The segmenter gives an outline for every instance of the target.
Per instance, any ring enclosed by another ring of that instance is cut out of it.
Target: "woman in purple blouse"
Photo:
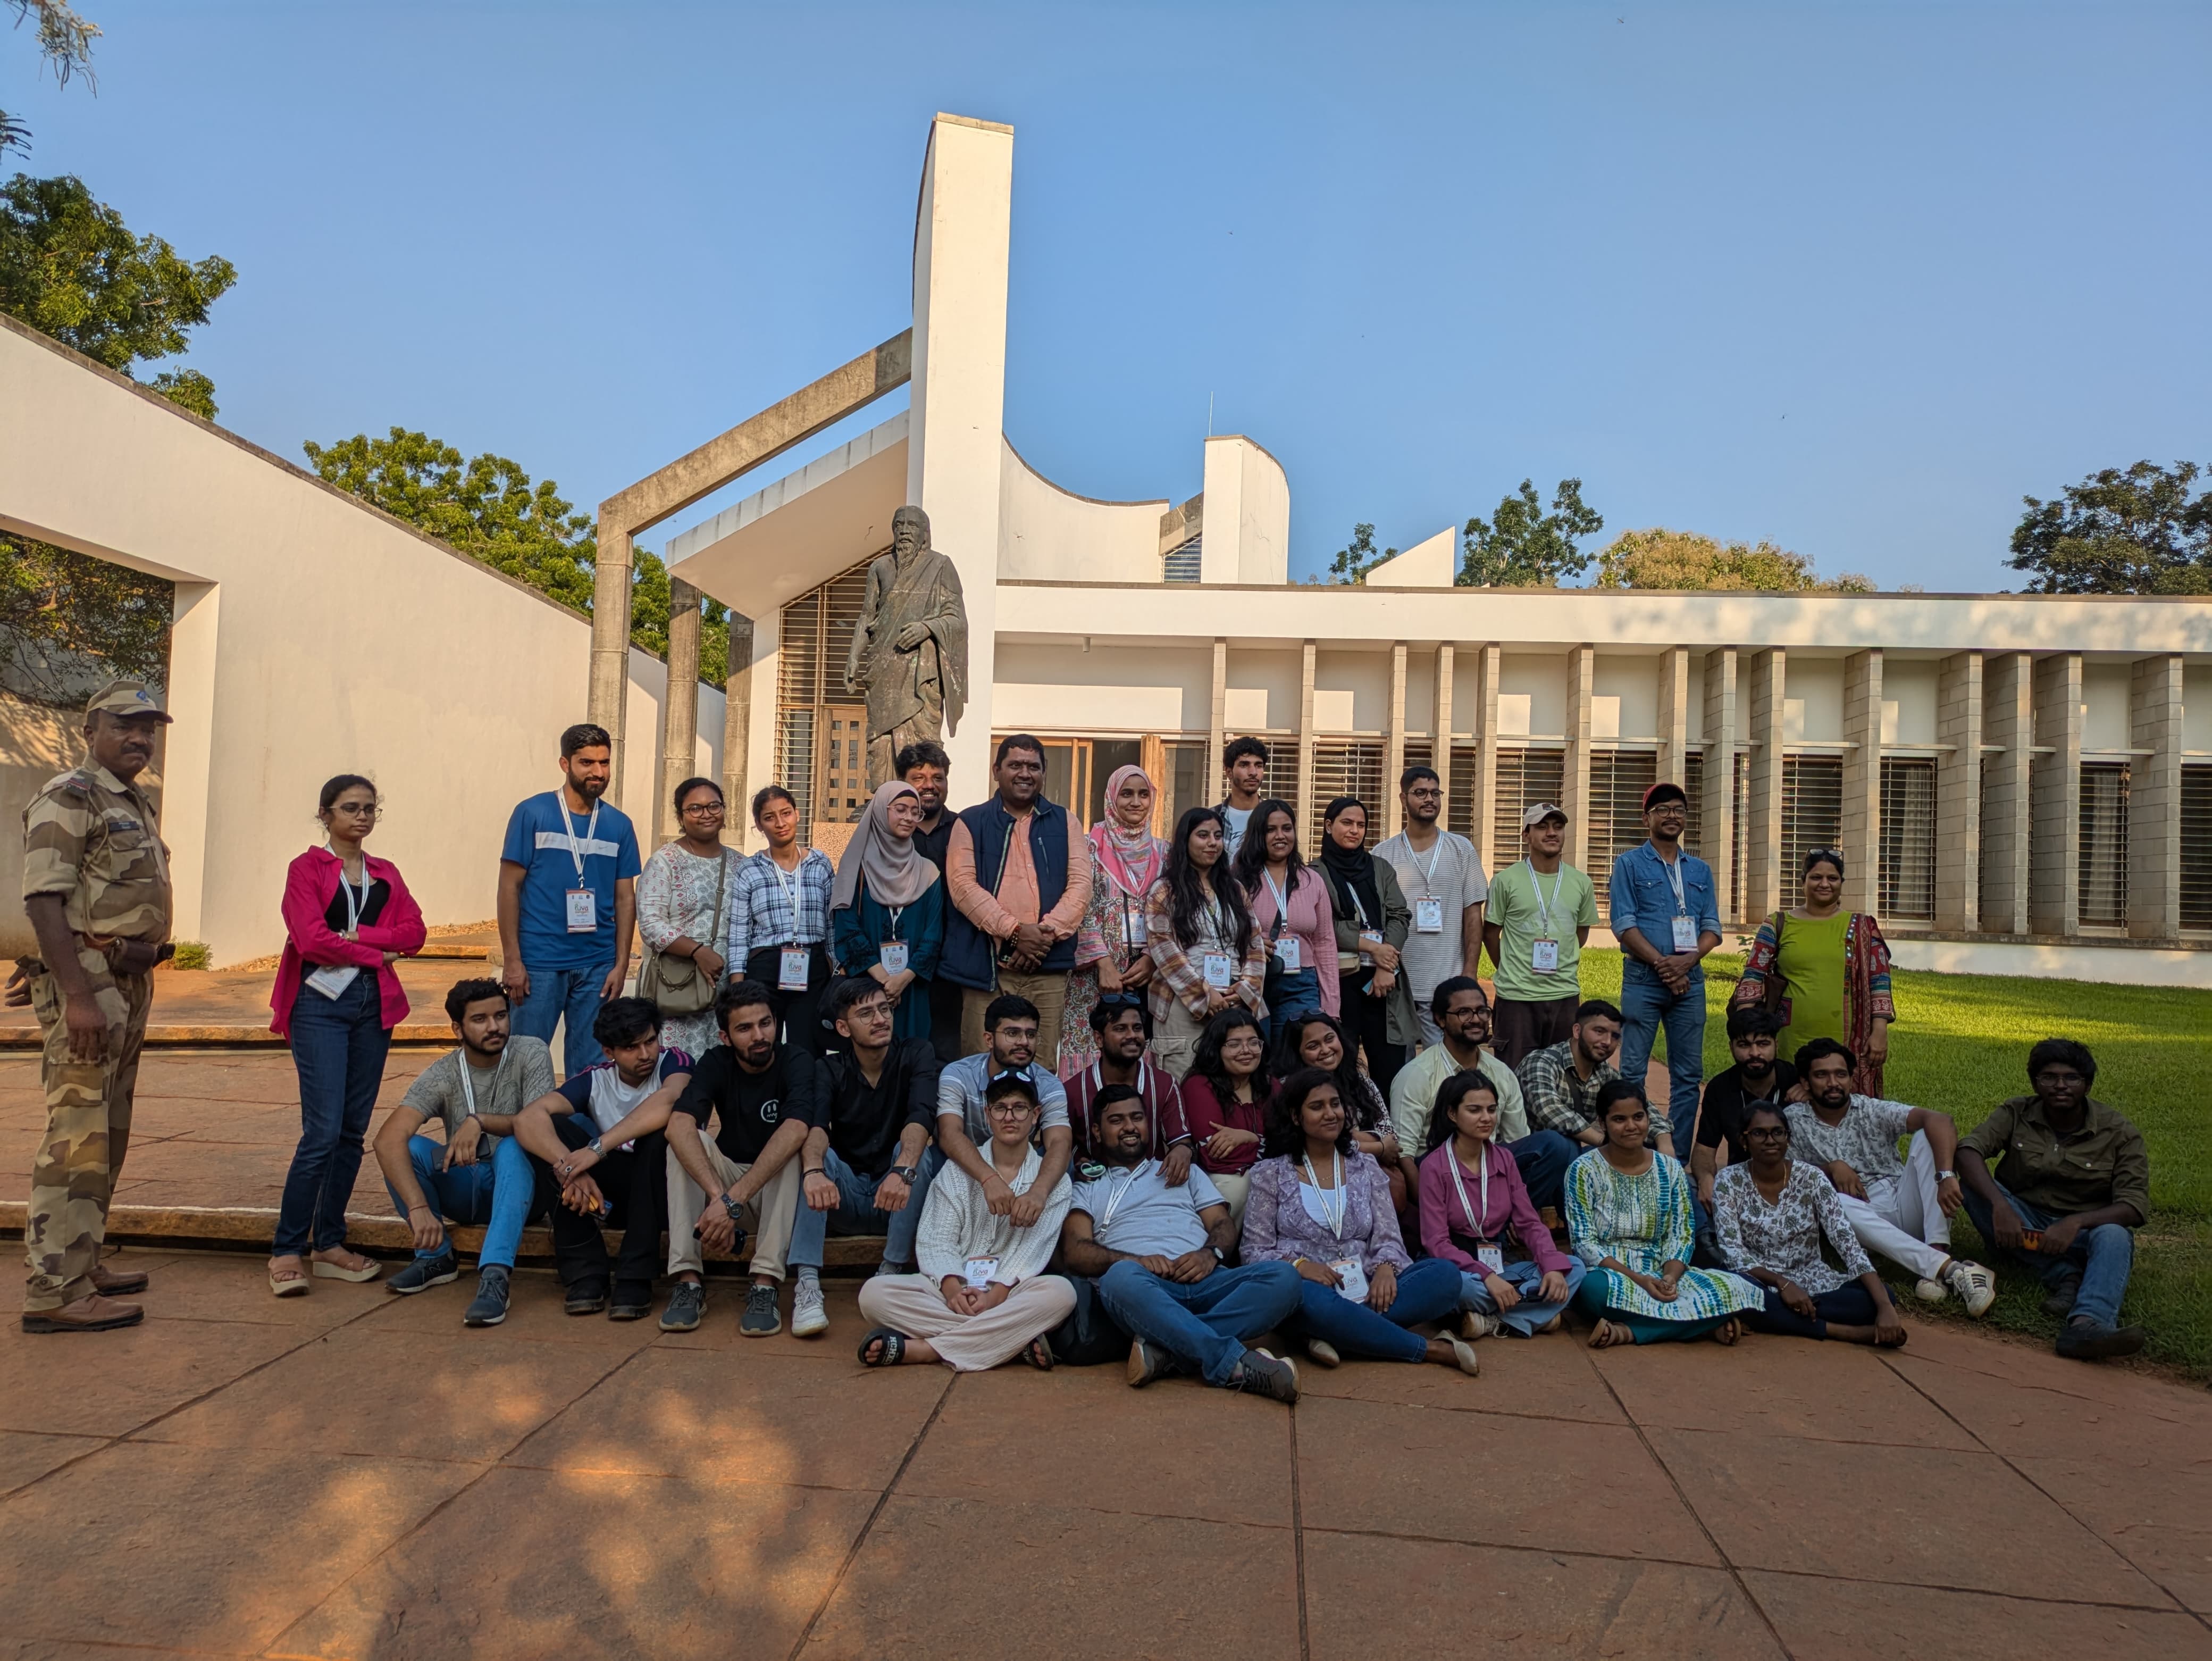
[[[1433,1361],[1474,1375],[1479,1365],[1472,1345],[1455,1336],[1425,1337],[1408,1329],[1450,1317],[1460,1308],[1461,1282],[1457,1266],[1436,1260],[1412,1262],[1396,1222],[1387,1177],[1373,1158],[1356,1148],[1349,1115],[1329,1073],[1307,1067],[1284,1080],[1271,1104],[1261,1159],[1252,1168],[1241,1251],[1247,1264],[1273,1259],[1291,1262],[1303,1279],[1301,1308],[1282,1324],[1286,1336],[1304,1340],[1308,1355],[1319,1365],[1334,1368],[1346,1354],[1410,1362]]]

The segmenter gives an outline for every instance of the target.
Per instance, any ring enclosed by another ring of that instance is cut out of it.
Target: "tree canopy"
[[[1591,561],[1576,545],[1602,528],[1603,519],[1582,502],[1580,478],[1562,479],[1556,489],[1550,514],[1545,513],[1531,480],[1524,478],[1517,493],[1503,498],[1490,522],[1474,516],[1465,523],[1462,562],[1456,581],[1460,587],[1559,587],[1563,577],[1581,575]]]
[[[1394,547],[1376,551],[1373,523],[1356,523],[1349,545],[1336,553],[1330,566],[1331,581],[1338,585],[1360,585],[1372,570],[1397,554],[1399,551]]]
[[[1846,573],[1831,581],[1819,577],[1810,558],[1784,550],[1765,540],[1752,545],[1740,541],[1726,543],[1699,534],[1656,527],[1623,532],[1600,553],[1597,581],[1600,587],[1698,591],[1872,592],[1875,585],[1865,576]]]
[[[2010,569],[2033,573],[2028,591],[2052,593],[2193,594],[2212,592],[2212,490],[2192,493],[2201,469],[2195,464],[2178,461],[2168,469],[2142,459],[2124,471],[2106,467],[2048,502],[2024,496],[2026,510],[2010,538]]]
[[[0,666],[0,685],[20,696],[62,707],[80,707],[92,690],[112,675],[132,676],[166,684],[168,642],[173,606],[173,584],[123,566],[0,532],[0,643],[7,648]]]
[[[133,234],[116,210],[96,200],[83,182],[71,175],[38,179],[19,173],[0,189],[0,309],[110,368],[129,374],[136,362],[177,356],[188,350],[190,330],[207,321],[210,307],[237,278],[233,265],[218,255],[189,262],[162,237]],[[159,374],[153,386],[184,407],[210,418],[216,412],[213,382],[196,370]]]
[[[33,40],[44,64],[53,71],[58,85],[66,86],[73,76],[81,75],[90,86],[95,81],[89,64],[92,41],[100,34],[100,29],[78,15],[64,0],[0,0],[0,9],[12,9],[16,29],[35,15],[37,22]],[[30,132],[23,122],[0,108],[0,156],[12,149],[28,152]]]
[[[535,482],[512,459],[487,453],[465,461],[459,449],[425,434],[393,427],[384,439],[359,435],[325,446],[308,440],[302,448],[319,477],[490,566],[587,615],[592,607],[596,560],[593,520],[574,511],[550,478]],[[640,548],[634,554],[631,640],[641,648],[665,655],[672,586],[665,564],[652,552]],[[702,605],[701,679],[720,685],[727,677],[727,611],[709,599]]]

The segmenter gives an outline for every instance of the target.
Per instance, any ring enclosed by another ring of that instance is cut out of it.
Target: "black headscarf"
[[[1327,830],[1336,817],[1348,807],[1358,806],[1365,813],[1364,805],[1356,796],[1346,795],[1332,800],[1324,811],[1321,861],[1334,889],[1355,893],[1367,920],[1365,927],[1379,932],[1382,928],[1383,910],[1373,868],[1374,856],[1364,848],[1343,849]],[[1339,907],[1340,912],[1351,908]]]

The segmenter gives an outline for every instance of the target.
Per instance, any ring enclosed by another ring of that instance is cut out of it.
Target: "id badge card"
[[[1340,1296],[1354,1302],[1364,1302],[1369,1294],[1369,1282],[1363,1266],[1358,1259],[1348,1258],[1329,1262],[1328,1267],[1339,1275],[1340,1283],[1336,1289]]]
[[[879,949],[879,962],[888,976],[903,972],[908,969],[909,959],[909,946],[907,942],[893,940],[881,943]]]
[[[1477,1246],[1476,1257],[1483,1269],[1489,1273],[1502,1275],[1505,1265],[1502,1248],[1496,1244],[1483,1244]]]
[[[807,989],[810,966],[810,952],[805,947],[786,947],[780,952],[778,989],[787,991],[803,991]]]
[[[1372,946],[1383,943],[1383,936],[1378,930],[1362,931],[1358,937],[1361,947],[1358,954],[1359,963],[1364,966],[1371,966],[1375,960],[1372,952]]]
[[[1224,952],[1207,952],[1203,955],[1202,970],[1205,984],[1211,989],[1225,991],[1231,987],[1233,978],[1233,964],[1230,954]]]
[[[1274,942],[1275,953],[1284,970],[1290,973],[1297,973],[1301,968],[1299,937],[1285,934]]]
[[[1673,918],[1673,950],[1677,952],[1694,952],[1698,944],[1697,922],[1692,917],[1678,915]]]
[[[969,1257],[965,1260],[964,1269],[965,1282],[969,1290],[987,1290],[1000,1265],[1000,1258],[994,1256]]]
[[[1418,897],[1414,903],[1414,917],[1416,932],[1431,934],[1441,934],[1443,926],[1443,908],[1440,897]]]
[[[1531,942],[1531,960],[1533,970],[1539,974],[1552,974],[1558,972],[1559,962],[1558,940],[1551,939],[1536,939]]]
[[[1148,941],[1146,920],[1142,913],[1125,909],[1123,916],[1123,934],[1125,945],[1133,951],[1142,950]]]
[[[589,934],[596,932],[598,922],[595,891],[589,889],[572,888],[565,892],[566,931],[571,934]]]

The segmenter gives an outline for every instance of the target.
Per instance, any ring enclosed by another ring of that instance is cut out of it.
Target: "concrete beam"
[[[1986,656],[1984,665],[1984,739],[1992,751],[1983,757],[1984,783],[1979,840],[1978,918],[1982,932],[2023,935],[2028,933],[2032,835],[2032,770],[2034,727],[2033,660],[2022,652]]]
[[[1383,837],[1395,835],[1402,827],[1402,806],[1399,800],[1395,782],[1404,766],[1406,745],[1406,691],[1407,647],[1402,641],[1393,645],[1391,654],[1391,672],[1385,744],[1383,803],[1380,804],[1384,817]]]
[[[1747,767],[1748,819],[1744,834],[1746,922],[1764,918],[1778,906],[1784,885],[1782,864],[1784,704],[1787,682],[1787,652],[1780,647],[1753,653],[1749,664],[1748,725],[1751,747]]]
[[[2037,934],[2072,935],[2078,928],[2082,660],[2079,653],[2059,653],[2035,660],[2033,672],[2034,750],[2030,766],[2032,810],[2029,886],[2030,928]]]
[[[2136,660],[2132,666],[2130,720],[2131,757],[2129,798],[2127,922],[2130,934],[2138,938],[2172,939],[2180,932],[2180,850],[2184,662],[2179,655],[2162,654]]]
[[[1589,790],[1595,648],[1586,644],[1570,648],[1566,661],[1565,738],[1561,804],[1570,819],[1565,860],[1577,869],[1587,870],[1589,835]]]
[[[1660,780],[1682,781],[1686,771],[1688,696],[1687,678],[1689,653],[1686,648],[1671,647],[1661,654],[1657,667],[1657,737],[1659,743],[1656,776]]]
[[[1473,648],[1477,677],[1475,777],[1470,796],[1470,824],[1460,829],[1469,837],[1486,871],[1496,870],[1498,850],[1492,847],[1498,745],[1497,727],[1502,649],[1494,642]]]
[[[687,583],[672,579],[667,685],[661,706],[659,767],[654,791],[657,846],[681,836],[680,819],[671,796],[676,784],[690,776],[696,759],[702,619],[700,591]]]
[[[1723,647],[1706,653],[1703,667],[1703,768],[1701,790],[1699,854],[1712,871],[1718,908],[1724,921],[1741,921],[1736,903],[1735,757],[1738,742],[1737,653],[1734,647]]]
[[[1314,798],[1315,750],[1314,711],[1316,672],[1316,643],[1307,640],[1302,647],[1301,691],[1297,737],[1297,798],[1294,806],[1300,839],[1304,840],[1317,808]],[[1302,851],[1308,859],[1317,856],[1316,848],[1308,847]]]
[[[1435,713],[1431,727],[1431,765],[1438,775],[1440,794],[1444,807],[1439,821],[1447,828],[1465,830],[1450,824],[1455,649],[1450,643],[1438,646],[1434,666]],[[1393,774],[1383,781],[1383,792],[1389,802],[1388,823],[1397,830],[1403,830],[1402,805],[1399,799],[1398,775]]]

